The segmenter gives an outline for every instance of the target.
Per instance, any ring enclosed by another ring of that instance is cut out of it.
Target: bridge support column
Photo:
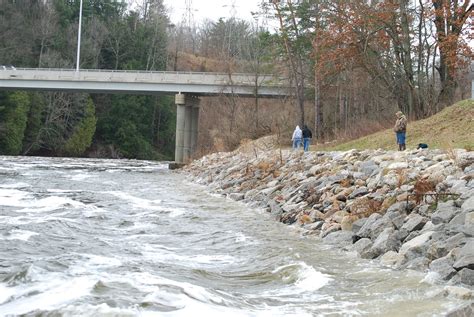
[[[190,160],[194,151],[195,151],[197,142],[197,130],[199,111],[199,101],[198,97],[190,95],[185,95],[180,93],[175,95],[175,102],[177,107],[176,124],[176,135],[175,156],[175,160],[174,164],[170,164],[170,169],[178,168]]]
[[[183,158],[183,163],[187,163],[190,160],[191,156],[191,143],[192,121],[192,109],[191,100],[190,96],[186,96],[188,100],[187,100],[185,108],[185,114],[184,133],[184,137]]]
[[[175,155],[175,164],[183,164],[184,162],[183,158],[184,152],[184,148],[185,126],[185,107],[186,109],[185,100],[185,94],[175,94],[175,103],[177,107],[176,116],[176,122]],[[171,164],[170,167],[171,169]]]
[[[200,102],[199,98],[195,98],[195,99],[192,106],[192,112],[191,133],[191,151],[193,155],[196,152],[198,139],[198,135],[199,117],[199,110],[200,110],[199,106],[199,102]]]

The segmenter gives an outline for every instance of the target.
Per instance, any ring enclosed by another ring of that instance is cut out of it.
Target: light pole
[[[76,72],[79,72],[80,57],[80,53],[81,35],[81,30],[82,18],[82,14],[83,0],[80,0],[79,18],[78,33],[77,55],[76,62]]]

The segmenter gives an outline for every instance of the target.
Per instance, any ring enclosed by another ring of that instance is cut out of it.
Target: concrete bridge
[[[97,93],[146,94],[175,94],[175,102],[177,106],[175,163],[181,164],[189,161],[196,148],[199,116],[199,96],[205,96],[230,95],[246,97],[283,97],[288,95],[289,85],[285,78],[268,75],[191,72],[126,71],[102,70],[94,70],[82,69],[78,71],[67,69],[43,69],[9,68],[0,70],[0,90],[29,90]]]

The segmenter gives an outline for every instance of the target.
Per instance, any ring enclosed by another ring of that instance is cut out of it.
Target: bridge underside
[[[25,90],[48,91],[55,91],[95,93],[114,94],[141,94],[152,95],[175,94],[176,92],[187,93],[203,96],[232,95],[243,97],[250,97],[255,95],[256,88],[252,86],[229,86],[201,84],[191,84],[185,85],[173,83],[142,83],[136,82],[132,83],[114,82],[80,82],[70,81],[68,82],[47,80],[49,81],[25,80],[4,80],[0,79],[0,90]],[[258,87],[258,96],[269,98],[282,97],[287,95],[287,93],[282,93],[281,88],[273,87]]]

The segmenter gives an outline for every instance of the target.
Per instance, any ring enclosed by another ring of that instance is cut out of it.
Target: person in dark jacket
[[[304,125],[302,132],[303,142],[304,150],[305,152],[309,150],[310,141],[312,137],[312,133],[310,129],[306,126],[308,125]]]

